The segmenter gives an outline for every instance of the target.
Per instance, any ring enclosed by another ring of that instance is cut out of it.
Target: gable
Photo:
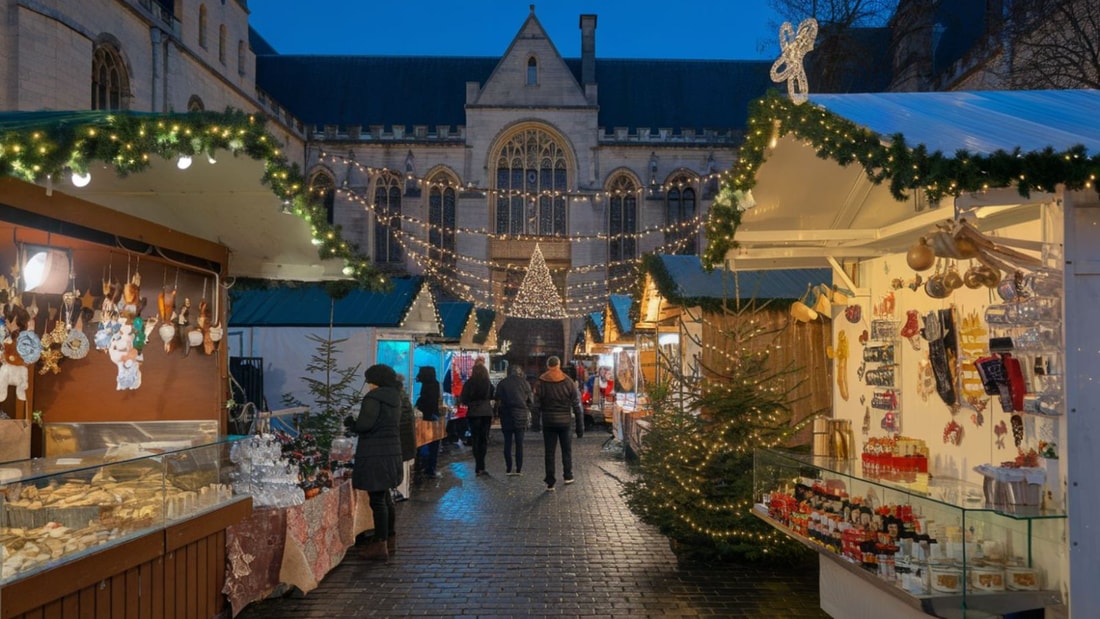
[[[484,85],[473,105],[482,106],[533,107],[590,106],[581,87],[532,11],[520,30]],[[537,62],[537,83],[528,85],[528,63],[533,58]]]
[[[429,287],[422,286],[413,301],[400,325],[401,330],[405,332],[420,333],[430,335],[441,335],[441,321]]]

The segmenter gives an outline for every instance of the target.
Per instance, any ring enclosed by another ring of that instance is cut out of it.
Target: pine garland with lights
[[[567,316],[540,247],[536,244],[528,269],[521,283],[508,315],[517,318],[566,318]]]
[[[873,183],[888,183],[893,197],[901,202],[913,190],[923,191],[930,203],[969,192],[1015,186],[1021,196],[1028,197],[1031,191],[1052,191],[1059,183],[1072,191],[1090,188],[1100,189],[1096,182],[1100,172],[1100,152],[1090,155],[1082,144],[1059,153],[1051,148],[1025,153],[1017,149],[1010,152],[1000,150],[987,155],[961,150],[951,154],[928,150],[924,145],[910,146],[901,134],[890,135],[888,145],[877,133],[810,103],[799,105],[773,90],[750,105],[747,132],[735,166],[721,176],[721,190],[711,206],[707,228],[708,243],[702,258],[704,266],[711,268],[722,263],[727,252],[738,247],[735,236],[744,209],[743,198],[756,184],[756,175],[770,148],[778,138],[790,134],[808,143],[820,158],[832,160],[843,166],[858,164]]]
[[[235,157],[242,155],[264,162],[264,173],[261,179],[283,203],[285,209],[310,224],[314,244],[321,259],[341,259],[345,262],[344,274],[371,289],[385,289],[390,283],[354,245],[343,240],[341,227],[328,224],[323,204],[309,189],[298,165],[289,163],[276,138],[266,131],[264,116],[230,109],[225,112],[196,112],[184,114],[155,114],[131,112],[8,112],[0,120],[0,174],[36,183],[88,174],[90,163],[99,162],[111,166],[120,178],[143,171],[153,164],[154,156],[169,160],[178,157],[208,156],[214,160],[225,152]]]
[[[725,313],[724,341],[710,345],[714,352],[703,369],[704,380],[696,384],[672,368],[672,380],[651,389],[652,412],[635,478],[625,483],[623,494],[629,506],[643,521],[658,527],[671,541],[681,559],[702,560],[790,562],[807,558],[807,550],[751,514],[753,495],[753,453],[756,448],[783,446],[806,423],[791,425],[790,398],[800,381],[786,379],[800,371],[795,366],[773,367],[769,354],[779,331],[762,328],[754,318],[755,304],[751,303]]]

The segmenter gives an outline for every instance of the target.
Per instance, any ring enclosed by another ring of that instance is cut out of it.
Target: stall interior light
[[[86,187],[91,182],[91,176],[90,172],[81,173],[77,171],[73,171],[71,177],[71,181],[74,186],[80,188]]]
[[[663,333],[658,336],[658,343],[660,346],[671,345],[675,345],[680,343],[680,337],[678,333]]]
[[[46,294],[60,294],[69,289],[72,272],[72,266],[71,253],[67,250],[43,246],[26,245],[23,249],[23,258],[22,272],[25,292],[36,292]]]
[[[191,166],[192,162],[192,157],[188,155],[180,155],[178,159],[177,164],[178,169],[182,170],[186,170]]]

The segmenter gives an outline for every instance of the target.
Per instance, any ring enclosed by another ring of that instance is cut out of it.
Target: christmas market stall
[[[815,437],[813,456],[758,448],[755,471],[755,515],[819,553],[822,608],[835,617],[999,616],[1045,608],[1048,616],[1100,615],[1100,593],[1093,582],[1100,567],[1100,538],[1095,533],[1100,494],[1091,480],[1100,465],[1100,455],[1090,442],[1097,432],[1100,334],[1093,326],[1099,287],[1095,275],[1100,164],[1100,92],[1067,90],[811,95],[805,103],[771,94],[752,106],[746,142],[712,212],[705,262],[738,270],[832,266],[834,281],[854,293],[842,302],[832,299],[831,351],[833,420]]]
[[[733,346],[746,346],[747,342],[728,336],[734,322],[748,313],[769,336],[753,339],[756,345],[766,344],[771,350],[769,359],[779,367],[792,366],[798,370],[783,376],[791,395],[791,423],[797,425],[807,418],[830,410],[829,365],[825,352],[829,343],[831,321],[844,307],[831,301],[845,294],[832,286],[832,270],[827,268],[776,269],[745,271],[733,271],[723,268],[705,271],[698,256],[664,255],[646,255],[642,261],[643,284],[638,320],[633,326],[643,349],[655,351],[654,361],[641,364],[648,380],[688,388],[702,380],[723,374]],[[792,311],[800,306],[813,311],[812,315]],[[809,442],[796,437],[795,442]]]
[[[8,113],[0,117],[0,239],[2,325],[4,382],[0,410],[33,431],[14,433],[20,460],[0,465],[1,606],[4,617],[33,616],[62,606],[89,617],[116,617],[124,611],[161,616],[215,616],[223,611],[227,527],[251,513],[250,459],[238,457],[237,442],[225,434],[227,280],[238,277],[339,277],[346,273],[383,285],[326,225],[313,224],[302,181],[260,119],[243,113],[171,115],[86,112]],[[318,248],[333,259],[318,260]]]

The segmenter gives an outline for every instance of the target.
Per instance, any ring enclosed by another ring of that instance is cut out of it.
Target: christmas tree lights
[[[553,282],[540,247],[536,244],[529,266],[510,309],[507,314],[512,317],[521,318],[559,319],[567,316],[556,287]]]

